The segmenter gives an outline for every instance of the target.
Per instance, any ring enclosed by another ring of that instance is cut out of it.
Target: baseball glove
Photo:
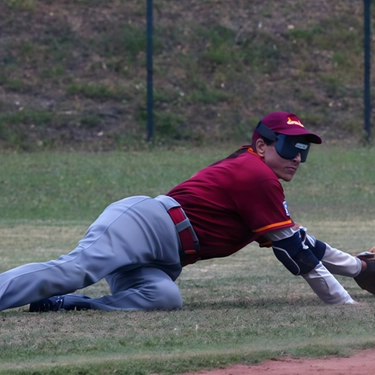
[[[371,293],[371,294],[375,294],[375,247],[367,251],[356,255],[359,259],[365,262],[368,267],[363,271],[356,277],[354,279],[359,286],[363,289]]]

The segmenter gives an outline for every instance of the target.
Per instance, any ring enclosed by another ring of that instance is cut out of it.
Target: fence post
[[[371,115],[371,85],[370,85],[371,55],[370,51],[371,45],[371,11],[370,7],[371,3],[371,0],[364,0],[364,126],[367,136],[367,141],[371,140],[370,139],[371,133],[371,125],[370,121]]]
[[[153,0],[147,0],[147,141],[151,140],[153,136],[153,89]]]

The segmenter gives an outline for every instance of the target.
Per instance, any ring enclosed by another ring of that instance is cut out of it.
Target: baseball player
[[[366,263],[356,257],[338,250],[306,233],[305,229],[295,224],[290,215],[280,180],[291,181],[301,163],[306,161],[311,143],[321,144],[321,137],[307,130],[295,114],[286,112],[273,112],[262,119],[257,126],[252,138],[252,144],[244,146],[229,156],[203,169],[165,194],[153,198],[146,196],[132,196],[110,204],[88,229],[86,234],[73,251],[54,260],[23,265],[0,274],[0,310],[31,304],[29,311],[41,311],[83,309],[116,310],[176,309],[182,307],[182,298],[175,282],[184,267],[201,260],[229,256],[255,241],[261,246],[272,248],[276,257],[292,274],[302,276],[321,300],[328,304],[351,304],[356,303],[332,274],[337,274],[356,278],[366,267]],[[111,294],[98,298],[91,298],[74,292],[104,279],[108,282]]]

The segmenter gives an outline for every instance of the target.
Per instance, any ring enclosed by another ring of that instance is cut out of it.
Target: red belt
[[[193,233],[193,229],[190,223],[190,226],[178,232],[179,238],[183,253],[187,255],[190,254],[195,254],[199,248],[199,244],[198,239],[194,237]],[[167,211],[175,225],[180,223],[187,219],[185,214],[181,207],[173,207]]]

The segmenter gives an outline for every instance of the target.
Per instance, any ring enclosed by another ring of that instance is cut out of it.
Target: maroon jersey
[[[270,231],[293,226],[294,224],[289,214],[282,186],[275,174],[253,150],[247,146],[235,152],[227,158],[217,162],[199,171],[189,179],[183,182],[172,189],[167,194],[179,202],[193,225],[200,243],[200,249],[197,254],[188,255],[183,265],[194,263],[200,259],[206,259],[229,256],[253,241],[262,242],[262,235]]]

